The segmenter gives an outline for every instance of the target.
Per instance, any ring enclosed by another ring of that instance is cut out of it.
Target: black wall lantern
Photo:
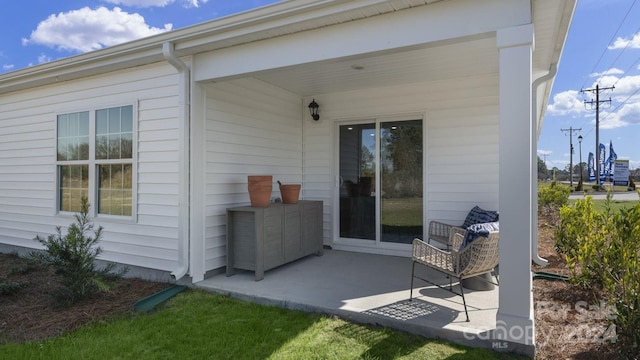
[[[318,103],[315,102],[315,99],[313,99],[313,101],[308,105],[310,113],[313,119],[313,120],[318,121],[320,117],[318,113],[319,106]]]

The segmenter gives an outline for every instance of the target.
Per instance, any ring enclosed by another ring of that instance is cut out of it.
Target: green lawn
[[[629,201],[611,200],[610,205],[612,210],[615,212],[622,208],[627,208],[635,206],[639,201]],[[598,200],[594,199],[593,201],[594,209],[599,212],[604,212],[605,208],[605,204],[606,200]],[[577,201],[577,199],[569,199],[569,205],[574,205]]]
[[[422,218],[423,198],[382,198],[382,208],[381,219],[383,225],[398,226],[417,226],[422,225],[423,220]]]
[[[225,297],[195,290],[191,290],[178,295],[162,309],[147,315],[141,314],[104,323],[98,323],[52,340],[22,344],[7,344],[0,346],[0,359],[165,359],[508,359],[518,358],[511,355],[496,353],[486,349],[473,349],[385,329],[362,326],[334,318],[248,303]]]

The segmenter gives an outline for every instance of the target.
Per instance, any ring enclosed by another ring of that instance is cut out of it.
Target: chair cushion
[[[491,231],[499,231],[499,222],[489,222],[485,223],[474,224],[468,227],[465,236],[464,240],[460,248],[461,251],[465,247],[471,243],[480,236],[487,237]]]
[[[470,226],[475,224],[495,222],[499,221],[499,215],[497,211],[484,210],[478,206],[474,206],[470,211],[467,216],[462,226],[462,228],[466,229]]]

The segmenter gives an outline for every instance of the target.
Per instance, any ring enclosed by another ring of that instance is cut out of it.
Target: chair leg
[[[463,301],[464,308],[466,317],[466,321],[469,322],[469,317],[467,309],[466,302],[464,294],[464,292],[462,284],[462,279],[459,279],[459,283],[461,294]]]
[[[415,266],[416,262],[414,260],[412,263],[411,286],[410,287],[410,299],[408,300],[412,301],[413,284],[414,282]]]

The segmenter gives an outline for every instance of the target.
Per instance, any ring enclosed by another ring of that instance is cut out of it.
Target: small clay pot
[[[301,184],[282,184],[279,180],[278,182],[282,198],[282,202],[285,204],[294,204],[298,202],[299,195],[301,187]]]
[[[271,175],[253,175],[248,177],[248,189],[252,208],[253,207],[269,207],[272,189],[273,184]]]

